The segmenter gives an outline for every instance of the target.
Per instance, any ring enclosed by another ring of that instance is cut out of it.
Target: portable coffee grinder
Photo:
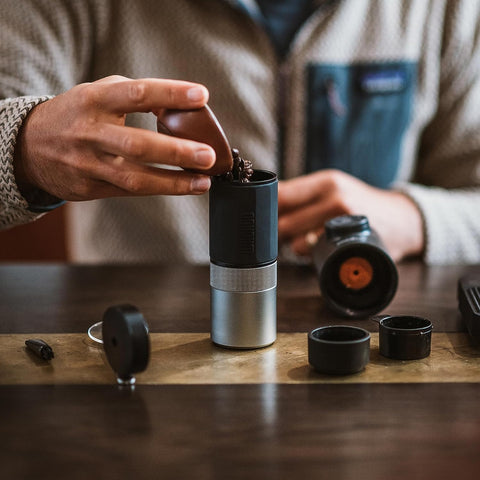
[[[253,349],[268,346],[276,340],[276,316],[278,236],[278,181],[275,173],[251,168],[250,162],[243,160],[237,150],[232,150],[222,128],[211,110],[208,106],[195,110],[166,110],[159,115],[157,125],[159,132],[203,142],[212,146],[216,153],[216,163],[208,172],[200,171],[212,175],[209,203],[210,294],[211,302],[211,339],[216,345],[237,349]]]

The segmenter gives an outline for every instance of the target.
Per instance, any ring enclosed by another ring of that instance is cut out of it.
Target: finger
[[[334,203],[327,201],[315,203],[280,216],[278,222],[278,234],[280,239],[284,240],[306,235],[308,232],[321,230],[325,222],[329,219],[344,213],[339,207],[338,203]]]
[[[69,190],[69,192],[63,195],[62,198],[68,201],[81,201],[114,197],[126,196],[128,194],[125,190],[102,180],[88,179],[81,180],[78,177],[74,185],[70,184],[68,188],[65,188],[65,191]]]
[[[113,83],[127,80],[131,80],[129,78],[124,76],[118,75],[109,75],[111,76],[104,77],[94,82],[95,84],[102,83]]]
[[[109,160],[105,160],[97,168],[96,173],[96,179],[104,181],[122,190],[124,195],[132,195],[136,196],[145,195],[197,195],[205,193],[210,187],[211,181],[209,176],[177,170],[172,170],[156,167],[137,164],[118,157],[112,158]]]
[[[325,195],[326,184],[325,186],[323,171],[318,173],[301,176],[293,179],[279,182],[278,189],[278,205],[279,213],[286,212],[314,202],[318,199]]]
[[[85,91],[86,101],[94,104],[105,110],[119,114],[138,112],[147,112],[156,111],[162,108],[172,108],[179,109],[200,108],[207,103],[209,94],[207,89],[203,85],[182,81],[150,78],[140,79],[130,79],[120,80],[116,78],[110,82],[102,81],[89,84]]]
[[[97,179],[77,179],[74,185],[67,186],[63,189],[62,198],[68,201],[81,201],[114,197],[136,196],[147,195],[185,195],[189,194],[194,195],[199,195],[205,193],[208,189],[210,185],[210,177],[197,175],[196,177],[201,177],[201,182],[196,179],[192,179],[184,184],[181,182],[176,182],[176,187],[172,188],[173,180],[167,181],[167,188],[162,187],[162,182],[158,182],[157,179],[147,181],[131,173],[131,179],[125,183],[122,179],[121,175],[117,175],[117,183],[124,186],[124,189],[112,183],[112,176],[108,176],[108,181]],[[133,180],[135,176],[138,178]]]
[[[215,151],[209,145],[153,132],[147,130],[104,123],[86,133],[86,138],[99,151],[139,163],[161,163],[188,169],[209,169],[215,162]]]

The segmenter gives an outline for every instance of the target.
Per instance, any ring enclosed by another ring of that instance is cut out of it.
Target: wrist
[[[21,195],[28,202],[28,210],[39,213],[46,212],[52,210],[65,203],[65,201],[43,190],[32,180],[33,176],[30,173],[28,166],[32,164],[30,157],[34,158],[30,151],[28,139],[29,135],[29,131],[32,127],[32,118],[37,107],[33,108],[24,121],[16,138],[16,142],[13,157],[13,170],[16,184]]]
[[[398,212],[401,212],[403,229],[404,229],[404,237],[402,257],[422,256],[424,251],[425,242],[424,223],[422,214],[416,203],[406,194],[402,192],[397,192],[399,207]]]
[[[17,135],[13,155],[13,169],[16,183],[22,195],[27,198],[30,193],[36,190],[36,186],[30,177],[27,167],[29,163],[29,153],[28,142],[29,130],[32,117],[36,107],[32,109],[24,120],[22,126],[21,126]]]

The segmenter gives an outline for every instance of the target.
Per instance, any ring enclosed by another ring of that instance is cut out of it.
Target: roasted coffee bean
[[[232,171],[227,173],[223,177],[224,179],[230,181],[237,181],[241,183],[245,183],[249,182],[251,177],[253,174],[253,167],[252,162],[246,160],[241,157],[238,149],[232,149],[233,165]]]

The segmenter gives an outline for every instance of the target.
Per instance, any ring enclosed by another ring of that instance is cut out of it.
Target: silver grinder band
[[[255,268],[235,268],[223,267],[210,263],[212,342],[225,347],[241,349],[249,349],[265,347],[273,343],[276,339],[276,309],[277,261],[269,265]]]

